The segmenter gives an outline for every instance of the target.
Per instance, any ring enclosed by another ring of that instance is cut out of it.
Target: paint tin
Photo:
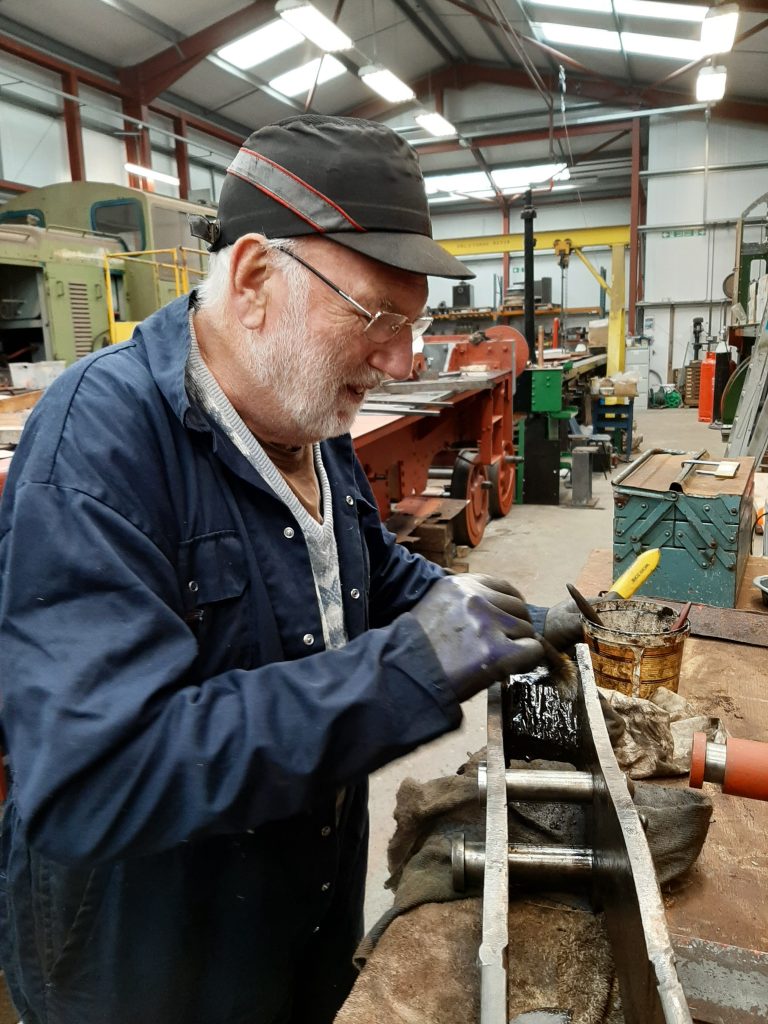
[[[628,696],[649,699],[659,687],[665,687],[677,693],[685,640],[690,631],[690,624],[687,620],[682,627],[671,633],[670,628],[678,613],[664,604],[643,600],[606,600],[592,603],[603,623],[602,627],[582,618],[585,641],[589,647],[597,685],[619,691]]]

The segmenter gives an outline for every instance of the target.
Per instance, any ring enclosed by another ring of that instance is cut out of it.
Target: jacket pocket
[[[30,850],[30,871],[32,886],[33,915],[38,953],[48,983],[55,985],[63,981],[73,972],[78,975],[89,972],[87,947],[93,936],[103,901],[109,869],[106,865],[93,869],[68,867],[54,863]]]
[[[221,671],[231,667],[247,667],[246,661],[253,646],[254,616],[249,614],[248,588],[249,579],[244,546],[238,534],[233,531],[221,531],[192,538],[180,545],[178,562],[179,582],[185,621],[197,640],[200,657],[207,672]]]

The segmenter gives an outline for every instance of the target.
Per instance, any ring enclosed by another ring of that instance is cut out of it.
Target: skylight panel
[[[533,0],[536,6],[543,6],[580,11],[586,11],[610,14],[612,13],[611,0]]]
[[[345,67],[333,56],[327,54],[323,57],[315,59],[299,67],[284,73],[271,80],[269,84],[275,90],[287,96],[292,97],[308,92],[312,87],[316,79],[318,86],[339,76],[345,72]]]
[[[615,7],[617,14],[624,15],[700,23],[705,18],[708,8],[704,6],[690,5],[683,3],[655,2],[655,0],[614,0]]]
[[[282,19],[276,20],[217,50],[218,56],[242,70],[252,68],[304,42],[304,36]]]
[[[618,32],[571,25],[552,23],[539,23],[537,27],[545,40],[549,42],[570,46],[577,46],[619,52],[621,48]]]
[[[691,61],[698,60],[702,55],[701,41],[662,36],[637,33],[624,32],[621,37],[626,53]]]

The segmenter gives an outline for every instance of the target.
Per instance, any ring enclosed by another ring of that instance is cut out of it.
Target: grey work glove
[[[495,681],[511,674],[530,670],[544,659],[544,652],[540,643],[535,639],[527,608],[521,595],[508,583],[482,575],[467,574],[446,577],[437,581],[411,611],[425,633],[445,673],[447,686],[459,701],[465,701]]]
[[[565,651],[583,640],[583,632],[581,618],[579,610],[573,599],[570,597],[549,608],[546,615],[543,632],[544,637],[559,651]]]

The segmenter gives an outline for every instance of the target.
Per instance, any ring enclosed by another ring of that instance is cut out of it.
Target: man
[[[304,115],[252,134],[229,168],[216,222],[196,219],[214,254],[206,285],[147,319],[129,342],[79,362],[51,387],[25,427],[0,510],[0,653],[3,731],[13,780],[4,820],[0,936],[2,964],[24,1024],[324,1024],[332,1019],[353,981],[351,954],[360,936],[367,835],[367,773],[460,724],[460,703],[505,673],[527,669],[544,657],[526,606],[512,587],[479,578],[456,579],[398,547],[382,525],[347,432],[366,391],[386,376],[408,376],[412,339],[425,329],[426,275],[471,276],[432,240],[423,184],[413,150],[382,124]]]

